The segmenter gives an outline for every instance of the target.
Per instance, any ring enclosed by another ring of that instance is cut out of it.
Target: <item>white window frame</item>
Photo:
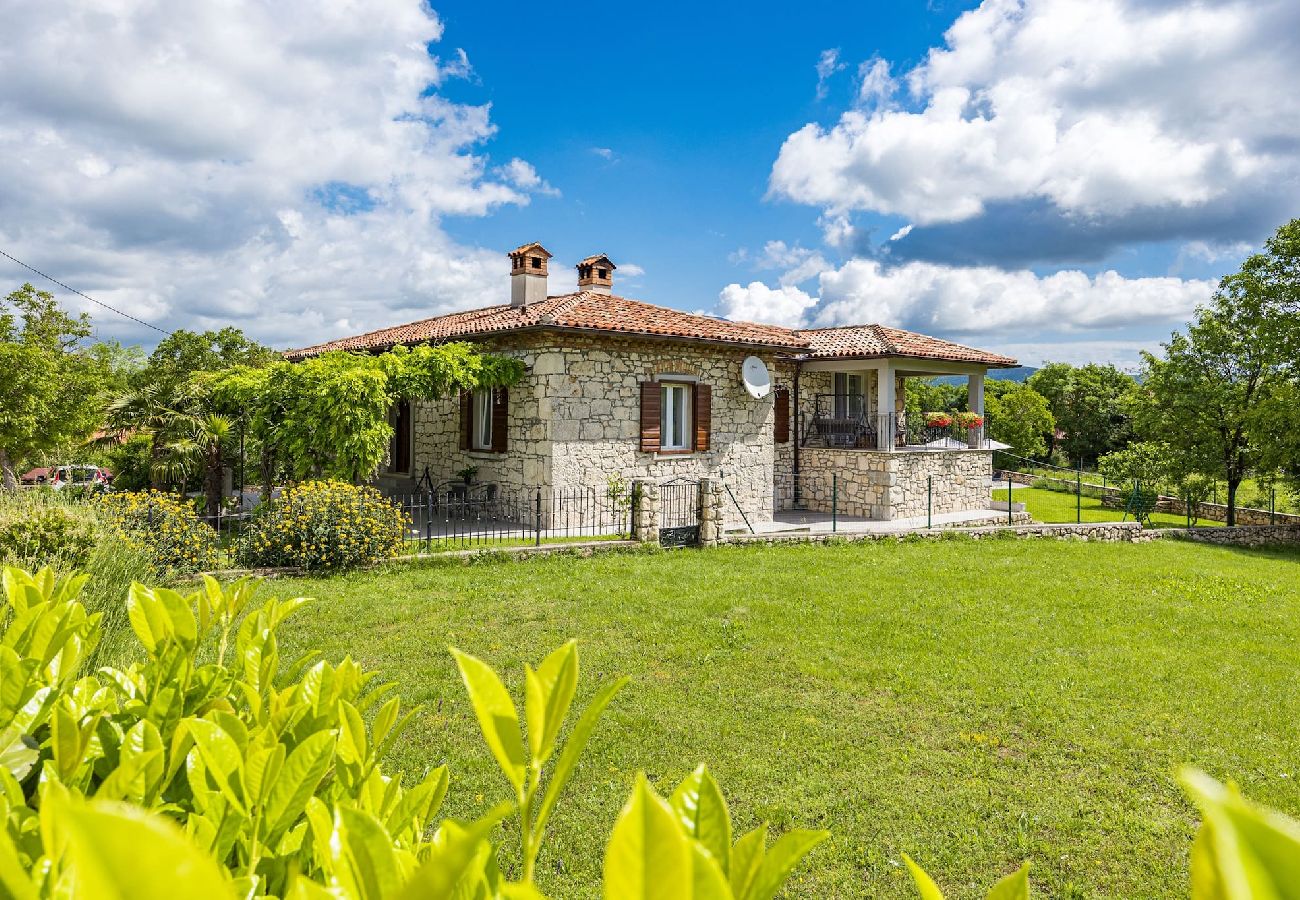
[[[679,452],[692,450],[694,446],[694,436],[693,403],[694,385],[686,382],[664,381],[659,383],[661,392],[660,447],[662,451]]]
[[[834,404],[833,415],[839,419],[846,419],[852,416],[860,415],[865,412],[865,391],[864,376],[860,373],[836,372],[833,378]],[[851,400],[852,397],[861,398],[856,401]]]
[[[471,398],[471,425],[470,446],[472,450],[489,451],[493,448],[493,389],[479,388],[474,391]]]

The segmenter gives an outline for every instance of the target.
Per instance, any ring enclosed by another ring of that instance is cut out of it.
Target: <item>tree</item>
[[[1093,364],[1077,367],[1064,363],[1052,363],[1035,372],[1026,383],[1045,398],[1063,436],[1058,443],[1072,460],[1095,461],[1103,454],[1124,446],[1132,436],[1129,409],[1131,398],[1138,385],[1133,378],[1112,365]]]
[[[1142,432],[1169,445],[1182,472],[1224,478],[1227,484],[1227,525],[1235,525],[1236,490],[1249,471],[1261,463],[1277,462],[1289,452],[1270,421],[1270,414],[1296,420],[1296,412],[1283,401],[1294,393],[1299,303],[1295,278],[1300,269],[1300,219],[1283,226],[1262,253],[1250,256],[1237,273],[1223,277],[1210,305],[1199,309],[1185,333],[1175,333],[1165,346],[1164,358],[1144,353],[1146,400],[1138,407]]]
[[[517,383],[524,373],[523,362],[513,358],[482,354],[466,342],[433,346],[401,347],[379,355],[331,352],[296,363],[280,361],[257,369],[241,366],[197,379],[213,398],[216,409],[237,407],[247,412],[249,432],[259,444],[264,496],[268,496],[277,471],[294,480],[309,477],[332,477],[357,482],[371,478],[385,458],[393,433],[388,414],[398,399],[434,399],[481,387],[502,387]]]
[[[988,432],[991,438],[1009,445],[1012,452],[1025,457],[1042,457],[1048,452],[1047,440],[1054,432],[1055,424],[1046,399],[1031,387],[1011,382],[1001,382],[995,392],[985,393],[985,406],[988,422]]]
[[[180,329],[162,340],[144,363],[129,375],[125,386],[108,405],[106,417],[111,432],[103,444],[123,443],[128,436],[144,433],[150,436],[148,462],[142,466],[150,472],[150,484],[156,488],[179,480],[181,489],[195,472],[205,471],[204,486],[209,514],[215,516],[231,437],[238,432],[234,422],[243,412],[237,409],[214,410],[206,393],[193,390],[193,381],[199,373],[220,371],[234,366],[263,367],[278,357],[273,350],[247,338],[239,328],[228,327],[217,331],[193,332]],[[204,424],[229,425],[213,431]],[[217,445],[213,446],[210,437],[218,431]]]
[[[4,490],[17,489],[15,466],[33,456],[72,442],[84,441],[98,424],[102,386],[108,369],[102,360],[80,345],[92,333],[87,315],[73,317],[62,310],[49,292],[38,291],[30,284],[25,284],[0,302],[0,397],[0,471]]]

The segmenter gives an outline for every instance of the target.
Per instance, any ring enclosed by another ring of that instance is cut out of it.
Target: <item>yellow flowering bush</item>
[[[143,548],[150,554],[155,569],[161,573],[184,573],[215,569],[218,564],[218,543],[216,533],[198,518],[191,506],[166,493],[151,491],[106,493],[96,501],[105,514],[110,528],[126,542]]]
[[[258,509],[237,548],[238,562],[249,567],[293,566],[311,570],[338,570],[376,562],[396,555],[401,549],[407,522],[400,509],[374,489],[337,481],[310,481],[288,488],[277,498]]]

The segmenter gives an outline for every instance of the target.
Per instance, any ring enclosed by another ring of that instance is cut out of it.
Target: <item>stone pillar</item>
[[[704,547],[715,546],[721,541],[723,523],[723,486],[721,479],[701,478],[699,485],[699,499],[700,521],[699,544]]]
[[[659,543],[659,497],[658,486],[655,482],[647,480],[636,480],[632,482],[633,510],[632,539],[648,543]]]
[[[982,417],[984,416],[984,382],[985,376],[983,372],[968,375],[968,410]],[[986,431],[986,427],[971,428],[968,433],[968,445],[973,448],[981,446],[984,435]]]

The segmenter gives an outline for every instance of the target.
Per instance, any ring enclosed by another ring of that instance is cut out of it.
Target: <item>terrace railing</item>
[[[819,394],[814,396],[812,410],[801,414],[800,438],[802,446],[848,449],[868,449],[889,450],[920,449],[939,450],[981,446],[985,437],[985,423],[983,417],[973,420],[964,414],[918,414],[874,413],[868,411],[865,395],[856,394]]]

